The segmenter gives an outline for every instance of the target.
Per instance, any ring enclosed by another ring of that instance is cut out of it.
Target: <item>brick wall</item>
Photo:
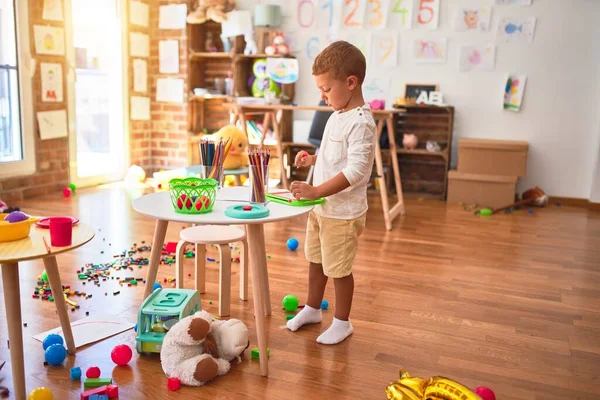
[[[42,141],[38,135],[37,119],[34,123],[35,137],[36,170],[34,174],[22,177],[0,179],[0,199],[10,204],[18,205],[18,201],[24,198],[38,196],[58,192],[68,185],[69,177],[69,161],[68,138],[51,139]],[[39,111],[48,111],[60,109],[66,109],[67,94],[66,89],[66,56],[37,55],[35,51],[33,28],[34,24],[64,27],[64,23],[56,21],[46,21],[42,19],[42,8],[43,2],[38,0],[29,0],[29,17],[30,21],[29,28],[31,55],[36,59],[37,63],[34,77],[32,79],[32,85],[34,104],[33,110],[35,120],[35,113]],[[42,102],[41,97],[41,79],[39,66],[41,62],[49,62],[62,64],[63,76],[63,102],[54,103]]]
[[[158,29],[159,15],[159,7],[165,5],[189,3],[184,0],[150,0],[150,19],[151,35],[149,73],[151,77],[151,90],[152,96],[150,146],[151,166],[146,170],[147,174],[158,170],[187,164],[188,128],[187,118],[188,108],[187,101],[189,89],[187,79],[188,66],[187,37],[186,29],[174,30]],[[179,78],[184,79],[184,104],[170,103],[156,101],[157,78]],[[161,74],[159,70],[159,44],[160,40],[178,40],[179,46],[179,74]]]

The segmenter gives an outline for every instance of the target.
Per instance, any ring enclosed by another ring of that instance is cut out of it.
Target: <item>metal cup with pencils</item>
[[[204,140],[199,143],[201,163],[200,170],[201,178],[206,179],[210,178],[215,179],[218,183],[217,188],[221,189],[223,185],[223,177],[224,179],[223,170],[223,164],[228,154],[232,141],[228,139],[227,141],[220,140],[219,142],[215,142]]]
[[[250,203],[266,205],[268,188],[270,151],[262,149],[258,149],[249,151],[249,169],[250,191]]]

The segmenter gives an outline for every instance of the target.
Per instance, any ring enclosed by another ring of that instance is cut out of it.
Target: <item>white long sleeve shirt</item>
[[[314,212],[322,216],[337,219],[355,219],[364,214],[368,209],[367,198],[367,186],[371,175],[375,154],[377,136],[376,127],[369,105],[365,105],[342,113],[335,111],[327,121],[314,172],[313,183],[317,186],[331,179],[342,172],[350,184],[348,188],[327,198],[324,204],[315,206]]]

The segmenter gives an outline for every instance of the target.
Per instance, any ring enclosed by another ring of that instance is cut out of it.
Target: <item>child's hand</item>
[[[295,164],[297,168],[305,167],[309,166],[313,164],[313,157],[315,157],[310,155],[305,151],[302,151],[298,152],[295,158]]]
[[[320,198],[317,188],[304,182],[298,181],[294,181],[291,186],[290,190],[293,196],[297,199],[305,199],[314,200]]]

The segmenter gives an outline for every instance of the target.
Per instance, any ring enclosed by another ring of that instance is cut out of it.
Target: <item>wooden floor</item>
[[[187,387],[169,393],[158,356],[135,356],[128,367],[115,367],[110,360],[110,350],[118,343],[134,344],[133,330],[83,348],[59,367],[44,367],[42,345],[31,336],[58,326],[54,304],[30,298],[43,267],[40,261],[20,264],[26,366],[27,390],[48,386],[58,399],[79,399],[81,383],[69,381],[69,367],[96,365],[119,386],[122,399],[254,398],[259,399],[321,398],[334,399],[384,399],[386,386],[396,379],[400,367],[417,376],[445,375],[470,387],[489,386],[500,400],[600,399],[600,213],[553,205],[528,215],[527,210],[483,218],[434,200],[407,200],[407,217],[395,221],[393,232],[385,232],[378,196],[371,198],[366,233],[361,237],[354,271],[356,286],[352,315],[355,334],[340,345],[330,347],[317,344],[314,340],[333,318],[333,309],[324,312],[324,321],[295,333],[286,330],[281,301],[286,294],[297,294],[302,302],[306,298],[307,265],[302,253],[306,218],[266,226],[266,234],[273,315],[267,320],[268,344],[271,350],[269,378],[260,377],[258,362],[247,357],[229,373],[200,388]],[[115,281],[105,282],[101,288],[80,284],[75,271],[86,263],[108,262],[113,255],[143,240],[151,242],[154,222],[133,212],[130,203],[141,191],[118,188],[98,188],[81,191],[68,200],[59,195],[24,201],[20,206],[29,214],[46,215],[72,214],[99,230],[93,242],[72,253],[58,257],[63,284],[93,293],[93,299],[80,299],[81,308],[70,314],[72,321],[104,311],[135,322],[144,287],[123,287],[119,296],[110,295],[118,286]],[[239,268],[234,264],[232,316],[243,320],[251,330],[251,347],[256,346],[252,302],[237,299]],[[0,384],[12,388],[5,308],[0,306],[0,360],[9,361],[0,373]],[[207,291],[202,300],[207,311],[217,314],[218,264],[208,262]],[[285,242],[290,236],[300,239],[300,251],[288,251]],[[177,241],[180,224],[170,224],[167,240]],[[174,265],[160,267],[159,277],[175,276]],[[186,287],[192,287],[191,272],[192,260],[186,260]],[[324,297],[335,307],[332,281]],[[145,277],[146,268],[134,272]]]

